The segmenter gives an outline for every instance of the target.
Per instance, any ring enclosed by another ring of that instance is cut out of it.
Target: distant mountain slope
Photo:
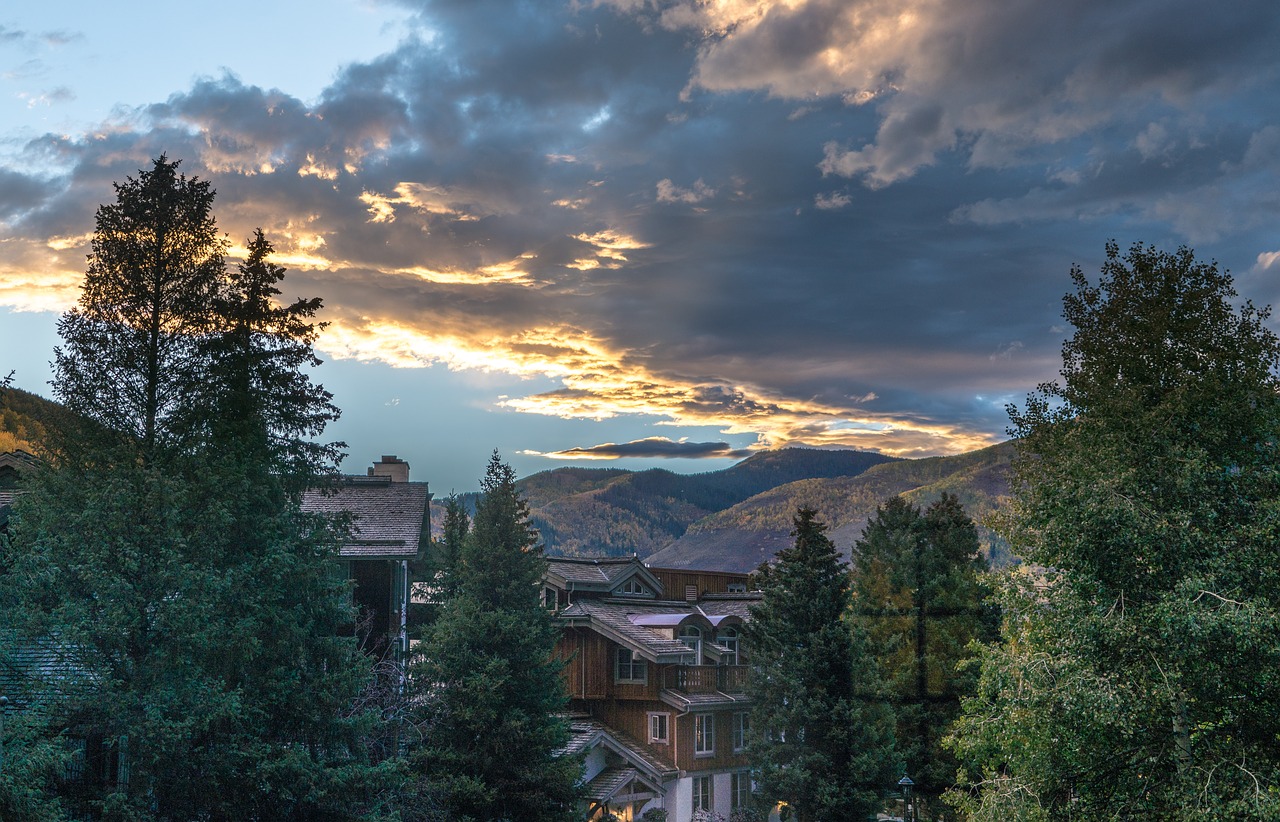
[[[725,470],[690,475],[680,474],[662,469],[621,473],[611,478],[582,469],[557,469],[520,480],[532,507],[531,523],[540,531],[548,553],[563,555],[622,555],[635,553],[645,557],[677,539],[695,522],[775,486],[803,478],[852,476],[893,459],[868,452],[790,448],[756,454]],[[555,499],[549,498],[548,488],[567,491]],[[574,471],[569,478],[548,477]],[[568,494],[576,485],[584,490]]]
[[[751,571],[791,542],[792,516],[801,504],[815,508],[830,527],[829,535],[846,558],[876,507],[891,496],[904,493],[914,504],[926,506],[946,491],[957,496],[973,518],[980,522],[1008,494],[1008,467],[1013,454],[1013,443],[1006,443],[958,456],[899,461],[878,465],[857,476],[801,480],[772,488],[728,509],[712,514],[690,526],[682,537],[646,559],[654,566],[716,570]],[[985,550],[996,564],[1008,562],[1007,548],[985,528],[979,527]]]
[[[681,536],[692,523],[776,486],[805,478],[853,476],[875,466],[894,461],[891,457],[860,451],[789,448],[758,453],[724,470],[689,475],[658,469],[636,472],[615,469],[561,468],[538,473],[517,482],[531,509],[531,521],[541,535],[549,555],[649,555]],[[438,529],[443,520],[443,499],[433,505],[433,527]],[[475,494],[459,495],[470,511],[474,508]]]
[[[26,391],[12,387],[0,389],[0,453],[19,449],[38,455],[43,449],[43,443],[49,430],[55,428],[62,409],[58,404]]]

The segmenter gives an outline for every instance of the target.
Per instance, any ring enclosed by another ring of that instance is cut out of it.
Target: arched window
[[[740,638],[738,628],[729,626],[722,629],[719,633],[718,644],[728,649],[728,653],[722,656],[722,663],[728,665],[736,665],[740,664],[739,658],[740,648]]]
[[[694,625],[685,625],[680,632],[680,640],[695,652],[695,664],[701,664],[701,652],[702,632],[700,628]]]

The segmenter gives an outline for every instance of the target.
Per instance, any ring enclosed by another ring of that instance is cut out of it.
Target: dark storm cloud
[[[1280,95],[1277,5],[1244,2],[1221,8],[1179,0],[1067,3],[916,0],[691,3],[630,0],[565,5],[461,1],[402,3],[418,12],[418,30],[389,54],[344,68],[314,103],[225,74],[200,80],[166,100],[125,114],[97,134],[37,140],[26,151],[66,172],[51,184],[14,175],[0,196],[0,219],[21,222],[31,266],[51,239],[82,237],[111,185],[165,151],[217,185],[219,222],[236,242],[260,225],[274,241],[299,293],[325,296],[333,354],[552,378],[561,388],[503,400],[505,408],[591,420],[630,415],[759,436],[761,443],[855,444],[914,454],[968,447],[1003,435],[1005,405],[1057,370],[1061,298],[1072,263],[1095,268],[1106,239],[1195,244],[1239,272],[1280,265],[1280,244],[1269,230],[1279,215],[1280,124],[1270,103]],[[84,248],[64,243],[67,272],[80,269]],[[725,445],[648,439],[611,448],[664,442],[678,449]]]
[[[607,459],[630,458],[718,458],[742,458],[750,455],[749,451],[733,449],[727,442],[699,442],[675,441],[660,437],[651,437],[623,443],[605,443],[588,447],[576,447],[544,455],[560,459]]]

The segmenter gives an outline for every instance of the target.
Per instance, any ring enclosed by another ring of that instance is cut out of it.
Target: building
[[[410,464],[392,455],[385,455],[362,475],[344,476],[335,487],[310,490],[303,496],[303,511],[350,517],[350,536],[340,548],[339,555],[344,574],[354,582],[353,599],[359,613],[361,637],[372,654],[391,650],[401,659],[408,650],[408,619],[411,579],[430,543],[430,495],[428,483],[409,481]]]
[[[543,603],[555,610],[562,632],[557,652],[568,662],[565,673],[573,714],[571,751],[584,754],[589,819],[611,813],[623,820],[640,819],[649,808],[665,808],[669,822],[689,822],[697,810],[710,810],[725,817],[751,800],[749,764],[743,755],[750,708],[746,693],[749,649],[742,644],[741,629],[759,595],[748,592],[746,574],[647,568],[637,558],[551,558],[543,590]]]

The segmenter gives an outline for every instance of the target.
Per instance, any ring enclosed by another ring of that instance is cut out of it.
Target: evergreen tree
[[[435,542],[436,552],[434,559],[433,575],[439,588],[441,598],[447,600],[456,593],[460,561],[470,530],[470,522],[462,502],[456,494],[451,494],[447,500],[441,538]]]
[[[100,735],[120,759],[107,781],[65,788],[78,813],[101,819],[319,820],[373,817],[380,812],[378,792],[395,776],[395,763],[373,763],[362,743],[376,717],[354,705],[370,678],[370,664],[339,630],[351,617],[345,586],[334,574],[342,525],[300,512],[302,488],[335,468],[327,459],[336,449],[304,441],[336,414],[326,393],[298,371],[313,360],[311,314],[319,302],[277,310],[268,301],[282,271],[265,261],[270,246],[259,236],[237,278],[210,277],[210,266],[222,263],[209,209],[213,194],[207,184],[175,175],[176,164],[159,159],[153,170],[117,188],[117,204],[101,207],[84,295],[62,322],[56,390],[87,421],[56,432],[47,467],[34,473],[17,504],[0,582],[1,619],[23,641],[55,642],[66,660],[43,689],[48,732]]]
[[[1062,381],[1041,386],[1022,411],[1010,408],[1018,444],[1013,503],[1002,529],[1016,551],[1040,567],[1014,575],[1003,591],[1005,644],[984,653],[979,697],[970,703],[957,732],[957,748],[971,763],[972,794],[962,801],[977,818],[1029,818],[1274,819],[1280,817],[1280,647],[1280,436],[1280,343],[1267,326],[1268,311],[1247,303],[1237,310],[1230,275],[1183,248],[1172,254],[1134,245],[1124,257],[1111,242],[1098,285],[1073,269],[1075,292],[1064,299],[1064,314],[1076,330],[1063,347]]]
[[[935,802],[954,783],[959,763],[941,744],[947,729],[959,714],[961,697],[972,694],[976,676],[972,668],[962,664],[972,657],[970,642],[994,639],[994,614],[982,604],[988,593],[979,576],[987,567],[980,554],[976,528],[955,497],[945,493],[924,512],[897,495],[878,507],[855,546],[854,596],[856,620],[866,631],[895,707],[897,753],[915,784],[915,791],[923,806],[921,818],[932,818],[942,810]]]
[[[116,203],[99,206],[83,289],[77,306],[62,317],[58,328],[64,344],[55,349],[54,395],[71,411],[100,425],[99,437],[107,430],[135,441],[145,459],[157,458],[159,449],[180,445],[186,436],[175,420],[197,386],[206,378],[208,361],[200,345],[215,319],[211,304],[224,273],[225,240],[219,235],[212,212],[214,193],[208,182],[177,173],[179,162],[160,156],[151,169],[115,185]]]
[[[879,678],[863,632],[847,618],[850,604],[849,576],[815,511],[801,507],[794,520],[794,546],[778,552],[776,565],[762,567],[757,577],[764,599],[751,609],[751,621],[744,627],[744,640],[751,653],[752,675],[748,686],[752,704],[748,751],[768,800],[786,802],[798,822],[820,822],[837,819],[864,819],[879,809],[882,792],[895,778],[892,755],[893,736],[891,711],[883,699]]]
[[[553,656],[558,631],[549,612],[539,605],[539,584],[547,568],[536,534],[528,524],[528,508],[516,489],[514,472],[494,453],[489,463],[470,535],[463,544],[454,592],[424,643],[423,657],[413,673],[430,717],[430,732],[410,758],[431,794],[438,798],[453,822],[516,822],[557,822],[575,819],[581,764],[575,757],[557,755],[568,742],[567,720],[561,715],[567,704],[561,673],[563,663]]]

